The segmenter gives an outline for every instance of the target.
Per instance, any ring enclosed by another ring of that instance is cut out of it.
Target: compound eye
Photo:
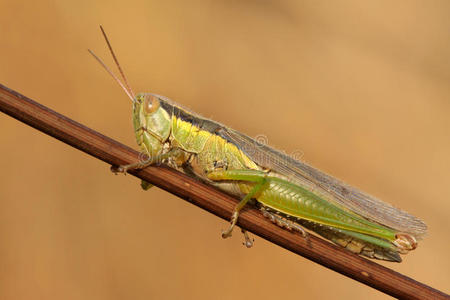
[[[144,101],[143,103],[144,107],[143,107],[145,112],[149,114],[153,113],[154,112],[158,109],[160,104],[158,98],[152,95],[147,95],[144,97]]]

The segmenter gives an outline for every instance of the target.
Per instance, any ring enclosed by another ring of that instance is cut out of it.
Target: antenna
[[[134,98],[134,94],[120,65],[118,61],[110,43],[104,30],[102,26],[100,24],[100,28],[107,44],[110,51],[118,69],[124,81],[125,85],[130,93]]]
[[[98,56],[94,54],[94,52],[89,49],[88,50],[89,52],[101,65],[113,78],[121,87],[132,101],[134,101],[135,97],[135,95],[128,82],[113,50],[105,32],[102,26],[100,24],[100,28],[104,37],[111,54],[120,73],[122,78],[125,82],[123,84],[120,80],[106,65]]]
[[[125,92],[129,98],[133,101],[134,101],[134,97],[130,92],[120,80],[106,65],[98,56],[94,54],[94,52],[89,49],[88,50],[88,51],[100,64],[113,78],[121,87]]]

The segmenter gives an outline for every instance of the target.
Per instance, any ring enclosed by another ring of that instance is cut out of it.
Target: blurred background
[[[302,160],[425,220],[430,231],[417,250],[404,257],[404,262],[383,264],[428,285],[449,292],[450,280],[449,235],[450,187],[450,59],[450,3],[446,1],[154,1],[34,1],[1,0],[0,5],[0,83],[5,85],[85,125],[136,149],[131,122],[131,103],[121,90],[86,51],[88,47],[113,65],[98,26],[104,26],[134,90],[157,93],[169,97],[199,113],[252,136],[265,135],[271,145],[288,153],[303,153]],[[107,165],[0,113],[0,299],[219,299],[348,298],[381,299],[390,297],[258,238],[251,250],[242,247],[242,236],[237,234],[230,240],[221,240],[220,233],[228,223],[158,188],[143,192],[133,176],[112,176]]]

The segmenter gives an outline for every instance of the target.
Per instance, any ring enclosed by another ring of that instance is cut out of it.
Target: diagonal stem
[[[448,295],[383,266],[353,254],[348,251],[312,235],[308,241],[298,234],[283,229],[273,224],[255,209],[249,209],[242,212],[238,221],[240,227],[253,233],[296,254],[300,255],[321,265],[397,298],[420,299],[449,299]],[[54,111],[0,84],[0,110],[16,119],[33,127],[71,146],[114,166],[132,163],[139,159],[138,152],[113,140]],[[177,171],[164,167],[157,167],[151,166],[141,170],[129,171],[135,176],[153,184],[190,202],[228,221],[238,200],[212,187],[197,181]],[[109,172],[105,167],[105,176]]]

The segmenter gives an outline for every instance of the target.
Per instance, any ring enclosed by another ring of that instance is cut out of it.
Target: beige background
[[[264,134],[272,145],[287,152],[303,151],[305,161],[424,219],[429,226],[429,234],[416,251],[407,256],[402,264],[384,264],[415,279],[448,292],[450,284],[449,231],[450,187],[450,119],[450,22],[448,1],[303,1],[72,1],[32,1],[2,0],[0,6],[0,82],[49,107],[128,145],[135,146],[131,124],[130,101],[85,50],[89,47],[112,64],[97,25],[105,26],[134,90],[164,94],[199,113],[253,136]],[[107,165],[0,113],[0,299],[287,299],[350,298],[381,299],[387,296],[257,238],[254,249],[243,248],[240,234],[225,242],[219,236],[227,223],[159,189],[143,192],[134,177],[112,176]]]

